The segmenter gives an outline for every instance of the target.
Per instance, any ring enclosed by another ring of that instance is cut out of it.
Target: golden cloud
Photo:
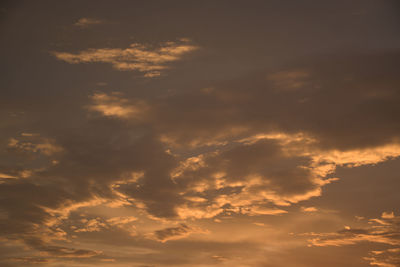
[[[97,93],[90,96],[91,101],[92,99],[92,104],[88,106],[88,110],[98,112],[105,116],[110,117],[123,118],[125,119],[130,118],[141,119],[148,110],[149,108],[147,104],[143,101],[138,101],[128,100],[124,98],[118,93],[114,92],[113,94]]]
[[[51,52],[58,59],[71,64],[88,63],[110,63],[115,69],[123,71],[130,71],[134,70],[144,73],[144,77],[153,77],[161,75],[162,70],[168,69],[167,63],[170,63],[181,59],[187,54],[198,49],[198,47],[194,45],[187,39],[181,39],[176,42],[166,42],[161,44],[156,47],[135,43],[131,44],[128,48],[123,49],[117,48],[106,48],[85,50],[75,54],[66,52]],[[87,21],[82,25],[87,25],[89,21]]]

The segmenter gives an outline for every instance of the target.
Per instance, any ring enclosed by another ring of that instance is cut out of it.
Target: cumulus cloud
[[[79,52],[80,53],[57,52],[53,52],[53,55],[58,59],[71,64],[88,63],[93,63],[97,62],[102,63],[110,63],[115,69],[123,71],[138,71],[143,73],[145,77],[153,77],[161,75],[161,71],[169,68],[167,64],[176,61],[180,60],[187,54],[198,49],[198,47],[194,45],[187,39],[183,38],[176,42],[169,41],[161,44],[155,47],[147,45],[135,43],[131,44],[128,48],[123,49],[117,48],[109,48],[91,49]]]

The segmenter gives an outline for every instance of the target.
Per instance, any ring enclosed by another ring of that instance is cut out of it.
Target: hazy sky
[[[367,266],[400,267],[400,2],[387,0],[211,1],[84,1],[2,1],[0,12],[0,266],[5,267],[33,266],[64,267],[163,267],[167,266],[198,267],[214,266],[245,267],[358,267]]]

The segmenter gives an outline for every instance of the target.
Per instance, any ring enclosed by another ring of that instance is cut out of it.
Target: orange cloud
[[[172,240],[181,239],[186,237],[193,233],[204,233],[208,232],[199,228],[195,227],[191,227],[185,224],[180,224],[179,226],[166,228],[159,230],[155,231],[147,236],[149,239],[153,239],[164,243],[170,240]]]
[[[129,48],[122,49],[116,48],[111,48],[91,49],[74,54],[75,53],[61,52],[51,52],[58,59],[71,64],[86,63],[92,63],[96,62],[103,63],[109,63],[116,69],[121,71],[134,70],[144,73],[144,77],[153,77],[161,75],[161,71],[168,68],[167,64],[181,59],[187,54],[198,49],[198,46],[192,45],[188,39],[181,39],[176,42],[166,42],[156,47],[147,46],[142,44],[134,43],[129,46]],[[82,25],[87,25],[90,21],[84,20],[87,22]]]
[[[91,18],[79,18],[74,24],[74,25],[79,27],[84,28],[94,25],[102,24],[103,22],[102,20]]]
[[[342,230],[335,233],[331,233],[311,234],[317,237],[309,240],[311,246],[340,246],[351,245],[363,242],[378,243],[387,245],[393,247],[384,251],[371,251],[369,256],[363,259],[370,261],[370,265],[373,265],[387,267],[394,267],[399,263],[399,259],[398,255],[400,243],[400,216],[395,216],[393,212],[389,213],[385,211],[380,218],[370,219],[371,227],[367,228],[353,229],[349,226],[347,226]]]
[[[109,117],[124,118],[133,118],[140,119],[145,113],[149,108],[145,102],[141,101],[130,101],[126,99],[121,97],[118,93],[110,94],[110,95],[103,93],[96,93],[91,96],[92,104],[88,106],[88,109],[92,111],[98,112],[105,116]]]

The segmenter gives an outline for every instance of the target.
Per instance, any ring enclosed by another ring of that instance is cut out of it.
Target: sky
[[[218,266],[241,267],[369,267],[400,267],[400,5],[396,0],[280,1],[276,0],[254,1],[220,0],[188,1],[166,0],[132,1],[39,1],[2,1],[0,7],[0,265],[4,267],[36,266],[51,267],[208,267]]]

